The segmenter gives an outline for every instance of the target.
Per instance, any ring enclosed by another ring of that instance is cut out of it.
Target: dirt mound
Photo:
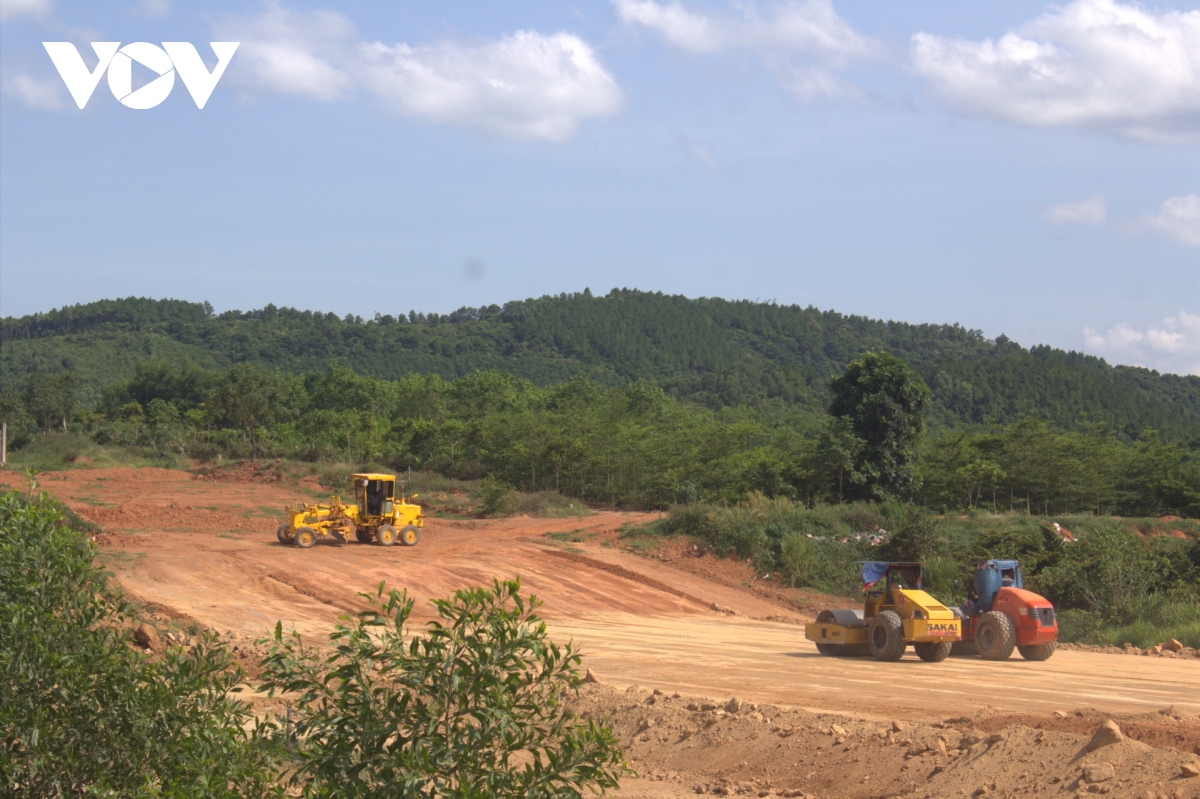
[[[1116,717],[1122,733],[1132,739],[1155,747],[1176,749],[1187,754],[1200,754],[1200,715],[1179,713],[1170,708],[1156,713],[1121,715]],[[1070,713],[1048,714],[1014,714],[985,711],[963,718],[961,722],[989,732],[997,731],[1012,725],[1019,725],[1039,730],[1089,735],[1112,716],[1093,709],[1081,709]]]
[[[1142,650],[1127,643],[1124,647],[1108,646],[1101,646],[1072,643],[1058,643],[1058,649],[1065,651],[1072,651],[1139,656],[1191,659],[1200,659],[1200,652],[1194,648],[1182,646],[1178,641],[1172,640]]]
[[[994,731],[942,722],[931,723],[856,719],[788,707],[741,702],[738,712],[728,710],[736,705],[633,687],[624,691],[602,684],[585,686],[575,706],[583,718],[609,718],[640,778],[634,787],[638,796],[728,795],[844,797],[904,796],[927,799],[986,795],[1023,796],[1044,792],[1085,790],[1122,795],[1196,796],[1200,783],[1180,778],[1184,766],[1195,759],[1175,749],[1160,749],[1130,740],[1087,752],[1090,735],[1043,730],[1012,723]]]

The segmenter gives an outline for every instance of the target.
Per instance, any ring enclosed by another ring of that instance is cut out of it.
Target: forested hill
[[[483,369],[502,370],[544,385],[582,373],[605,385],[652,378],[676,396],[712,406],[780,404],[824,408],[828,379],[866,349],[883,349],[903,357],[923,375],[935,394],[934,423],[1009,421],[1031,414],[1070,429],[1098,422],[1129,436],[1151,427],[1172,440],[1200,438],[1200,379],[1109,365],[1096,357],[1039,346],[1027,349],[1003,337],[993,341],[960,326],[888,322],[795,306],[617,290],[601,298],[587,291],[438,314],[381,315],[371,320],[269,306],[257,311],[214,314],[209,304],[132,298],[77,305],[27,317],[3,319],[0,376],[6,387],[19,387],[33,370],[73,370],[81,377],[84,398],[94,397],[100,386],[130,376],[137,361],[154,356],[216,368],[243,361],[261,362],[291,373],[321,369],[334,360],[366,375],[392,379],[414,371],[452,378]]]

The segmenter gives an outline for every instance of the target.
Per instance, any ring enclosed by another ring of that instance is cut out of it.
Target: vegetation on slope
[[[1186,441],[1200,436],[1200,379],[1109,365],[1095,357],[1043,347],[1024,348],[1002,336],[993,341],[957,325],[918,325],[881,321],[796,306],[614,290],[602,298],[587,291],[438,314],[381,315],[371,320],[268,306],[257,311],[214,313],[210,305],[168,300],[128,299],[96,302],[0,322],[0,383],[19,390],[32,372],[72,371],[80,377],[84,404],[95,401],[104,383],[131,377],[138,362],[154,355],[178,365],[187,359],[206,369],[223,369],[244,361],[295,374],[322,370],[333,360],[365,376],[398,380],[413,372],[452,380],[480,370],[498,370],[546,387],[582,374],[601,386],[622,386],[641,380],[655,380],[668,395],[713,408],[747,406],[823,410],[829,402],[828,380],[864,351],[877,350],[900,356],[918,372],[933,391],[931,421],[935,426],[1011,422],[1031,416],[1070,430],[1087,423],[1101,424],[1126,439],[1153,428],[1168,440]]]
[[[978,510],[967,514],[936,516],[921,508],[897,503],[856,503],[808,508],[783,500],[754,495],[734,506],[703,503],[674,507],[666,518],[649,526],[649,534],[690,534],[721,553],[752,559],[761,574],[776,574],[793,586],[810,586],[836,595],[859,596],[858,565],[863,560],[924,561],[927,585],[937,598],[957,605],[973,579],[975,559],[1019,558],[1029,587],[1052,600],[1058,610],[1062,640],[1100,644],[1132,643],[1143,647],[1174,638],[1200,649],[1200,522],[1167,518],[1125,519],[1087,515],[1046,518]],[[1068,544],[1054,525],[1070,530],[1078,540]]]
[[[517,582],[463,590],[435,603],[440,621],[417,633],[405,627],[413,602],[380,586],[370,610],[333,629],[327,651],[314,650],[276,626],[274,651],[264,662],[264,690],[289,692],[293,710],[288,719],[255,719],[249,704],[236,698],[244,678],[227,650],[210,634],[188,652],[177,646],[153,654],[134,650],[126,637],[130,611],[95,564],[95,548],[80,529],[87,525],[50,500],[11,492],[0,496],[0,794],[13,797],[244,797],[541,796],[580,797],[614,787],[627,770],[614,734],[602,723],[578,720],[563,702],[582,682],[579,654],[550,640],[532,597],[522,597]]]
[[[851,417],[746,407],[712,409],[672,399],[655,383],[640,381],[621,387],[604,387],[582,376],[545,388],[503,373],[480,372],[449,382],[435,376],[410,375],[398,381],[369,378],[337,366],[297,377],[242,363],[223,373],[149,360],[136,366],[133,380],[107,386],[98,405],[72,412],[65,435],[36,434],[34,419],[45,419],[43,431],[61,430],[59,410],[73,403],[52,393],[26,397],[9,416],[17,462],[50,469],[81,455],[88,440],[161,454],[185,454],[202,460],[262,456],[314,461],[374,462],[398,469],[421,469],[463,479],[493,478],[529,492],[552,491],[597,504],[653,509],[695,501],[738,502],[754,490],[770,497],[792,497],[809,506],[861,496],[913,500],[938,510],[986,507],[1049,514],[1084,512],[1136,515],[1200,515],[1200,453],[1149,433],[1130,443],[1099,426],[1067,432],[1035,420],[941,431],[922,437],[909,416],[905,435],[880,429],[873,411],[858,414],[871,424],[855,426]],[[51,409],[30,405],[40,396]]]

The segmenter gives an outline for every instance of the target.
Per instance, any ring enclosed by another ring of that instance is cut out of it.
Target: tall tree
[[[289,416],[289,404],[286,390],[278,376],[257,365],[241,363],[232,367],[212,395],[213,404],[223,415],[249,435],[252,459],[257,458],[257,431],[260,426],[269,425]]]
[[[869,351],[850,363],[844,374],[831,380],[830,385],[833,396],[829,411],[832,416],[848,420],[852,431],[863,443],[855,465],[855,471],[866,478],[861,486],[850,486],[851,494],[879,499],[904,495],[914,484],[916,447],[924,430],[924,415],[932,395],[923,380],[901,359],[888,353]]]
[[[54,375],[44,372],[34,372],[30,376],[25,388],[23,400],[27,411],[42,429],[48,432],[53,425],[60,424],[65,432],[75,407],[78,378],[72,372],[64,372]]]

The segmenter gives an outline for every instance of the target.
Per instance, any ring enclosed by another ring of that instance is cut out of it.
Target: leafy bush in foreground
[[[244,731],[251,718],[249,706],[231,697],[241,679],[224,651],[205,641],[191,653],[171,649],[161,662],[151,662],[125,644],[118,625],[126,610],[93,562],[95,550],[86,537],[66,523],[54,502],[30,499],[14,492],[0,497],[0,732],[0,794],[18,797],[130,796],[221,797],[264,796],[271,793],[275,777],[266,741]]]
[[[304,797],[572,797],[616,787],[618,777],[626,771],[616,738],[605,726],[578,720],[566,711],[561,700],[580,685],[579,656],[570,645],[562,649],[547,639],[545,626],[535,614],[537,598],[521,599],[518,582],[495,582],[492,589],[465,589],[434,603],[440,620],[430,622],[424,635],[407,636],[404,629],[414,602],[397,591],[364,595],[373,606],[350,624],[338,625],[329,637],[332,655],[305,649],[297,633],[286,640],[277,624],[274,650],[264,663],[265,690],[298,694],[291,723],[278,731],[292,749],[298,766],[290,782]]]

